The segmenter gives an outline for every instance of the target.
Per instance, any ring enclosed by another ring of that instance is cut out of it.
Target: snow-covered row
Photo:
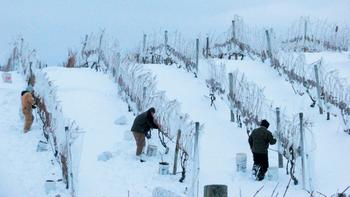
[[[34,87],[35,97],[39,100],[37,101],[38,109],[38,113],[43,125],[43,132],[47,142],[49,143],[57,161],[61,167],[62,173],[62,178],[73,196],[75,192],[75,186],[77,183],[77,178],[79,170],[79,163],[81,151],[81,146],[82,135],[77,124],[76,124],[74,120],[70,120],[65,117],[62,111],[62,107],[57,96],[57,86],[54,86],[52,82],[42,70],[38,68],[33,68],[33,74],[35,77],[35,82]]]
[[[23,134],[23,128],[24,122],[21,110],[21,105],[20,94],[26,87],[26,83],[21,74],[14,72],[10,72],[13,83],[5,83],[0,79],[0,112],[1,116],[0,121],[0,152],[1,156],[0,161],[0,196],[4,197],[25,196],[31,197],[46,196],[52,197],[59,194],[63,197],[69,196],[60,180],[62,178],[60,166],[55,162],[54,153],[49,147],[48,151],[38,152],[38,145],[39,141],[45,141],[42,130],[42,124],[40,119],[35,110],[33,111],[34,121],[31,130],[27,133]],[[51,186],[47,187],[46,180],[51,180],[56,182],[56,191],[50,191]]]
[[[157,133],[153,131],[152,138],[146,143],[158,146],[157,156],[153,157],[147,157],[145,163],[140,163],[135,156],[135,151],[136,147],[132,134],[130,130],[134,117],[133,113],[129,113],[127,104],[118,95],[118,86],[105,74],[88,69],[79,69],[75,68],[69,69],[57,67],[51,67],[44,70],[51,81],[57,88],[57,96],[61,103],[64,116],[71,119],[74,119],[84,133],[81,158],[79,165],[79,170],[76,196],[151,196],[156,187],[161,187],[174,192],[181,196],[187,195],[190,182],[190,177],[186,177],[184,184],[179,182],[180,175],[162,175],[158,174],[158,162],[165,161],[169,163],[171,171],[173,165],[174,151],[175,147],[173,143],[168,143],[170,150],[168,154],[164,154],[164,150],[158,139]]]
[[[346,183],[349,183],[350,180],[340,179],[335,176],[337,169],[345,170],[347,168],[345,164],[341,163],[337,163],[335,168],[333,160],[329,160],[329,155],[332,155],[332,158],[343,158],[338,154],[342,153],[344,146],[348,146],[349,141],[350,139],[343,137],[348,135],[342,131],[342,121],[338,110],[333,110],[334,116],[331,117],[331,120],[327,121],[325,115],[318,115],[318,110],[314,108],[310,108],[310,104],[312,103],[307,94],[301,96],[295,93],[289,82],[278,75],[272,68],[268,69],[267,65],[257,62],[249,60],[242,61],[222,60],[216,60],[219,62],[226,64],[227,72],[231,72],[237,69],[241,72],[243,72],[248,79],[260,85],[264,89],[264,93],[274,106],[278,106],[288,114],[296,114],[303,111],[305,117],[308,117],[307,121],[309,122],[312,130],[305,130],[306,139],[305,144],[307,158],[310,166],[306,167],[312,170],[309,172],[307,180],[310,184],[306,185],[309,189],[324,192],[329,195],[329,194],[334,193],[337,188],[345,188]],[[334,181],[333,184],[325,184],[327,179],[331,177]],[[337,146],[332,146],[330,151],[328,144],[324,139],[328,139],[330,144],[337,144]],[[338,141],[340,137],[342,140]]]

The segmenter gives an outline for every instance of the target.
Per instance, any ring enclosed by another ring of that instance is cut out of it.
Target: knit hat
[[[270,124],[269,123],[266,119],[263,119],[260,124],[260,126],[262,126],[266,128],[268,128]]]
[[[155,113],[155,108],[153,107],[151,107],[148,111],[152,113]]]

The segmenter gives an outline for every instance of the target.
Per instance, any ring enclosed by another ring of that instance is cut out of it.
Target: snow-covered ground
[[[12,72],[12,83],[4,83],[1,79],[0,84],[0,146],[0,178],[0,197],[13,197],[26,196],[30,197],[47,196],[54,196],[60,192],[62,197],[63,197],[66,192],[62,188],[64,184],[57,184],[57,191],[47,194],[44,186],[46,180],[56,180],[61,178],[59,166],[57,164],[49,147],[49,151],[40,152],[36,152],[39,140],[44,140],[39,118],[34,113],[35,119],[31,131],[25,134],[23,132],[24,121],[20,117],[21,102],[20,97],[21,91],[25,89],[25,82],[19,74]]]
[[[217,111],[210,107],[210,100],[204,96],[210,94],[205,85],[206,61],[201,61],[200,68],[204,70],[203,75],[198,79],[194,79],[192,74],[187,73],[174,67],[159,65],[144,65],[157,75],[159,89],[166,90],[168,97],[178,99],[182,105],[183,111],[188,112],[193,120],[203,122],[205,128],[200,139],[200,183],[201,187],[207,184],[220,183],[229,185],[229,195],[239,195],[240,190],[244,196],[251,196],[264,184],[264,189],[260,192],[262,196],[269,196],[277,182],[264,180],[262,183],[255,182],[250,179],[248,174],[243,175],[235,172],[235,154],[241,152],[247,153],[248,157],[248,169],[250,169],[252,162],[246,134],[245,130],[236,128],[233,124],[229,122],[229,107],[222,101],[217,99],[216,103]],[[310,102],[306,95],[302,97],[294,94],[290,85],[271,68],[267,69],[268,65],[248,60],[246,61],[236,61],[220,60],[226,63],[228,73],[237,68],[247,76],[248,80],[252,81],[264,88],[264,92],[268,99],[272,101],[275,106],[279,106],[286,109],[289,114],[304,112],[313,124],[311,134],[313,137],[312,141],[307,142],[311,148],[308,153],[314,158],[310,163],[311,164],[315,174],[311,176],[314,189],[328,195],[335,193],[337,189],[345,188],[350,182],[350,176],[340,176],[343,172],[347,170],[347,162],[333,162],[339,160],[343,160],[344,150],[350,148],[350,138],[342,131],[340,119],[333,117],[330,121],[326,121],[324,116],[318,115],[317,109],[309,108]],[[284,169],[280,169],[277,192],[283,193],[289,179]],[[306,192],[301,191],[300,185],[298,186],[293,186],[288,193],[293,196],[309,196]],[[277,166],[277,153],[270,151],[270,166]],[[277,148],[271,145],[271,149]],[[331,184],[328,180],[332,180]]]
[[[317,53],[304,53],[306,58],[306,63],[310,64],[319,60],[322,58],[324,66],[329,70],[336,70],[338,71],[340,76],[347,79],[350,79],[350,53],[348,52],[321,52]]]
[[[350,139],[348,135],[343,132],[341,118],[339,112],[335,109],[334,113],[335,113],[337,117],[332,116],[330,121],[327,121],[325,115],[319,115],[317,108],[310,108],[311,101],[306,94],[302,96],[295,94],[289,82],[285,81],[282,77],[279,77],[277,72],[268,65],[250,60],[241,61],[227,60],[219,60],[226,63],[228,72],[232,72],[234,69],[238,69],[246,75],[248,79],[264,88],[265,97],[272,101],[275,107],[279,106],[281,109],[285,108],[288,115],[293,115],[302,111],[308,119],[312,122],[312,135],[314,139],[310,142],[306,142],[310,148],[310,152],[314,157],[313,166],[315,174],[313,180],[315,190],[321,191],[328,195],[335,192],[336,189],[345,188],[350,182],[350,176],[340,176],[341,172],[347,171],[347,162],[333,162],[335,161],[344,159],[344,150],[350,148]],[[327,60],[332,58],[332,56],[322,55]],[[328,180],[333,180],[331,185]]]
[[[180,194],[186,190],[187,184],[181,184],[178,182],[179,176],[163,176],[158,174],[158,164],[161,160],[161,155],[158,153],[156,157],[148,157],[147,162],[143,163],[136,159],[135,154],[136,146],[130,129],[134,118],[133,114],[128,111],[128,105],[118,97],[116,84],[105,74],[96,72],[90,69],[68,69],[56,67],[52,67],[44,70],[48,75],[49,79],[57,86],[58,98],[61,102],[63,112],[66,118],[74,120],[84,132],[83,143],[79,169],[77,192],[77,196],[151,196],[153,189],[159,186],[170,189]],[[162,152],[161,145],[159,146],[157,133],[153,131],[153,138],[147,143],[158,145],[159,151]],[[104,152],[111,152],[112,158],[106,161],[99,161],[98,158]],[[115,124],[115,120],[125,117],[126,121],[124,125]],[[170,154],[162,159],[168,161],[173,157]],[[123,137],[127,134],[128,138]]]
[[[184,183],[179,183],[179,175],[158,175],[158,163],[161,159],[161,155],[147,158],[147,162],[141,163],[135,159],[135,142],[129,131],[135,114],[128,112],[127,104],[120,99],[117,93],[117,86],[108,75],[88,69],[69,69],[57,67],[50,67],[43,70],[57,88],[57,94],[65,117],[75,121],[84,133],[82,149],[76,188],[78,196],[151,196],[153,189],[159,186],[170,190],[184,196],[190,185],[190,177],[186,178]],[[220,99],[215,100],[216,110],[210,106],[209,91],[205,83],[208,65],[204,59],[201,64],[199,78],[195,79],[192,74],[172,66],[150,64],[143,66],[157,76],[157,89],[166,91],[167,98],[179,100],[183,113],[188,113],[193,121],[199,121],[204,126],[200,133],[199,150],[200,157],[199,196],[203,195],[203,186],[209,184],[227,184],[229,196],[252,196],[260,187],[265,186],[259,193],[260,196],[270,196],[277,183],[276,193],[283,194],[290,178],[285,173],[285,169],[280,169],[278,181],[265,180],[261,182],[254,181],[250,176],[250,169],[252,165],[252,158],[247,141],[246,129],[237,128],[230,120],[228,104]],[[271,68],[267,64],[251,61],[215,60],[226,63],[227,73],[237,69],[246,75],[247,79],[264,88],[265,95],[275,106],[279,106],[289,114],[297,113],[303,111],[313,124],[312,137],[309,153],[314,159],[310,164],[314,172],[312,179],[314,189],[328,195],[343,189],[350,183],[350,176],[346,176],[349,160],[343,155],[350,147],[350,137],[342,131],[339,117],[332,117],[330,121],[326,121],[324,116],[318,114],[317,109],[309,108],[310,100],[305,96],[295,95],[290,85]],[[21,196],[24,192],[34,196],[45,196],[44,182],[48,179],[61,178],[55,162],[50,161],[53,157],[51,152],[36,152],[37,141],[43,138],[40,126],[36,122],[31,132],[27,134],[21,133],[22,124],[18,114],[20,102],[19,95],[25,84],[17,74],[13,73],[14,82],[10,84],[0,83],[1,120],[1,148],[0,175],[7,181],[0,181],[0,193],[6,196]],[[246,153],[248,157],[247,173],[236,172],[235,153]],[[300,185],[289,187],[288,196],[310,196],[307,192],[302,190]],[[271,166],[277,166],[277,152],[271,151],[277,147],[271,146],[269,152]],[[155,131],[152,138],[148,143],[158,145],[159,152],[163,152]],[[110,152],[112,156],[108,161],[99,161],[99,156],[104,152]],[[169,149],[171,153],[162,159],[172,163],[173,149]],[[116,124],[115,120],[125,116],[125,124]],[[53,195],[64,191],[58,190],[48,195]],[[17,189],[18,184],[23,187]]]

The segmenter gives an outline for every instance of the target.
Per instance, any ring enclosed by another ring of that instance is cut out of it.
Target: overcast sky
[[[286,27],[301,16],[308,16],[326,19],[333,22],[350,24],[350,0],[272,0],[268,1],[264,0],[224,0],[220,1],[182,0],[171,1],[165,0],[73,0],[0,0],[0,59],[0,63],[5,63],[4,57],[8,52],[11,43],[18,35],[22,35],[31,46],[37,49],[39,58],[50,64],[54,65],[65,61],[68,48],[78,47],[84,35],[91,32],[96,32],[106,28],[107,33],[116,37],[123,48],[132,48],[142,38],[142,34],[164,29],[171,31],[177,30],[189,38],[194,38],[198,35],[203,35],[214,32],[219,33],[227,30],[234,15],[240,15],[248,24],[264,27],[271,26],[275,28]]]

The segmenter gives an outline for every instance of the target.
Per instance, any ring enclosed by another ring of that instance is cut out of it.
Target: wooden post
[[[229,96],[231,100],[232,103],[233,100],[233,73],[229,73]],[[235,121],[234,114],[232,108],[230,110],[230,115],[231,119],[230,117],[231,122],[234,122]]]
[[[179,129],[177,133],[176,145],[175,149],[174,160],[173,171],[173,175],[176,175],[177,169],[177,163],[179,148],[179,142],[181,135],[181,130]]]
[[[316,86],[317,90],[318,102],[319,110],[320,114],[323,114],[323,110],[321,100],[321,90],[319,81],[318,68],[316,63],[314,66],[315,76],[316,82],[317,88]]]
[[[300,146],[301,154],[302,172],[302,186],[304,190],[305,188],[305,168],[304,151],[304,139],[303,122],[303,113],[299,113],[300,125],[300,144],[301,142]]]
[[[228,196],[227,191],[227,185],[206,185],[204,188],[204,197],[226,197]]]
[[[235,20],[232,20],[232,38],[234,42],[236,40],[235,27]]]
[[[199,130],[199,126],[200,126],[199,122],[195,122],[195,136],[194,151],[195,159],[198,158],[198,146]]]
[[[283,157],[281,153],[281,143],[279,139],[278,140],[278,160],[279,168],[283,168]],[[280,123],[280,108],[278,107],[276,107],[277,125],[276,123],[277,133],[278,134],[276,135],[281,136]]]
[[[168,43],[168,32],[166,29],[165,33],[164,37],[165,35],[164,39],[165,38],[164,42],[165,41],[164,43],[165,47],[166,50]]]
[[[194,160],[192,169],[193,169],[192,185],[191,188],[192,188],[191,192],[193,192],[192,195],[192,196],[198,196],[198,185],[199,165],[199,157],[198,146],[199,130],[199,126],[200,126],[199,122],[195,122],[195,137],[193,154],[194,156]],[[196,182],[197,184],[197,191],[196,188]],[[196,195],[195,194],[196,192]]]
[[[199,56],[199,40],[197,37],[196,42],[196,71],[198,77],[198,70]]]
[[[142,52],[145,53],[146,51],[146,40],[147,36],[145,33],[143,36],[143,47]]]
[[[147,98],[146,97],[146,95],[147,87],[143,87],[143,99]]]
[[[121,63],[121,56],[119,52],[117,53],[117,57],[116,57],[117,59],[117,63],[118,71]]]
[[[265,30],[267,41],[268,46],[267,53],[268,57],[272,60],[272,54],[271,41],[270,37],[269,32],[268,30]]]
[[[306,44],[307,34],[307,21],[305,18],[304,29],[304,40],[303,38],[304,42],[304,52],[308,51],[307,50]]]
[[[142,107],[145,108],[143,110],[147,109],[146,108],[146,102],[145,101],[146,99],[147,87],[143,87],[143,99],[142,103],[143,103]]]
[[[207,37],[206,40],[206,50],[205,57],[208,58],[209,54],[209,37]]]

